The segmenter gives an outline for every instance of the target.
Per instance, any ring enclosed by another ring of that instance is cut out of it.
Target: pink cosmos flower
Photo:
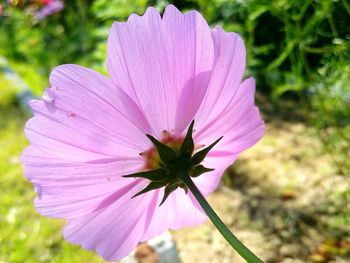
[[[37,20],[41,20],[56,13],[58,13],[64,9],[64,5],[63,1],[59,0],[45,0],[47,1],[43,1],[43,3],[45,6],[35,13],[35,16]]]
[[[51,88],[47,89],[42,99],[29,103],[35,115],[26,124],[25,132],[31,144],[22,155],[25,174],[35,187],[38,195],[35,201],[35,208],[45,216],[65,219],[67,223],[64,230],[64,236],[69,242],[80,244],[83,248],[94,250],[108,260],[117,260],[129,254],[137,244],[167,230],[196,225],[204,221],[206,216],[191,193],[177,188],[159,208],[164,192],[163,188],[130,198],[150,184],[147,179],[125,178],[121,176],[143,171],[151,165],[153,144],[144,134],[150,134],[167,144],[174,144],[182,140],[191,121],[195,120],[193,136],[196,150],[210,144],[223,135],[222,139],[209,153],[202,164],[215,170],[194,178],[194,182],[205,196],[216,188],[223,173],[235,160],[240,153],[257,142],[263,136],[264,124],[254,103],[255,82],[253,78],[242,80],[245,67],[245,49],[241,37],[235,33],[227,33],[219,27],[211,29],[201,15],[195,10],[182,15],[174,6],[168,5],[162,18],[155,8],[148,8],[143,16],[131,15],[126,23],[114,22],[108,39],[107,62],[109,78],[92,70],[76,65],[63,65],[54,69],[50,77]]]

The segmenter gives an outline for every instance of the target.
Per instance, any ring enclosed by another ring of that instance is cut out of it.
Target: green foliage
[[[107,21],[111,24],[117,18],[120,20],[125,21],[131,13],[135,13],[141,15],[142,15],[147,6],[147,0],[137,0],[133,1],[125,0],[114,0],[110,1],[102,0],[95,0],[92,6],[92,11],[97,19],[102,22]]]
[[[331,54],[326,60],[323,66],[319,69],[317,81],[310,87],[311,95],[311,108],[313,113],[312,122],[317,128],[320,137],[324,143],[325,148],[331,155],[340,173],[347,174],[350,170],[350,112],[349,108],[350,102],[350,53],[344,51]]]
[[[4,10],[4,15],[0,17],[0,54],[8,59],[16,71],[24,66],[32,70],[38,75],[42,76],[46,80],[52,68],[60,64],[73,62],[85,65],[89,65],[96,62],[94,56],[82,56],[82,54],[87,54],[93,50],[98,39],[93,33],[94,23],[90,18],[89,1],[76,0],[78,1],[66,1],[64,10],[45,19],[38,21],[35,17],[34,7],[32,5],[16,6],[5,5]],[[26,81],[30,83],[32,77],[28,76],[23,76]]]

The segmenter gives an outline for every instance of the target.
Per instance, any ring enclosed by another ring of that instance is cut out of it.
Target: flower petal
[[[206,173],[195,179],[195,183],[201,190],[205,194],[212,192],[217,186],[224,172],[236,159],[241,152],[250,147],[259,141],[263,135],[265,126],[259,114],[259,110],[255,106],[254,100],[255,86],[255,82],[253,78],[249,78],[240,85],[235,95],[226,108],[222,111],[220,116],[196,129],[194,135],[195,141],[199,144],[208,145],[217,139],[223,136],[222,140],[210,151],[203,163],[204,167],[215,168],[213,172]]]
[[[107,260],[118,260],[129,254],[141,239],[147,226],[146,222],[150,207],[155,207],[155,192],[147,193],[138,198],[130,199],[133,195],[145,187],[149,183],[145,180],[132,180],[121,177],[122,174],[128,174],[140,169],[144,162],[136,161],[125,162],[120,161],[100,163],[76,163],[58,159],[48,155],[34,146],[29,146],[23,153],[21,158],[24,165],[25,174],[38,190],[38,196],[35,201],[36,209],[45,216],[63,218],[68,220],[64,233],[65,238],[72,243],[81,244],[83,248],[95,250]]]
[[[206,167],[215,169],[214,171],[208,172],[201,175],[198,177],[192,179],[202,194],[206,196],[212,192],[219,186],[220,180],[224,173],[227,168],[234,162],[238,155],[234,155],[216,156],[217,151],[209,154],[205,159],[202,164]]]
[[[94,71],[75,65],[63,65],[53,70],[50,79],[52,88],[47,91],[46,95],[50,95],[50,100],[45,96],[43,101],[32,101],[30,105],[35,115],[26,125],[26,134],[30,142],[42,150],[59,158],[74,161],[90,161],[94,160],[119,157],[126,158],[137,158],[138,153],[148,148],[150,144],[145,135],[149,130],[148,124],[140,110],[123,91],[114,86],[111,81]]]
[[[164,129],[179,135],[193,118],[205,94],[213,61],[213,42],[210,29],[206,22],[198,12],[192,11],[182,15],[174,6],[170,5],[166,9],[162,20],[155,8],[149,8],[143,16],[131,15],[126,23],[114,23],[109,34],[107,56],[107,67],[112,80],[134,99],[143,111],[153,130],[153,134],[158,137]]]
[[[255,81],[253,78],[249,78],[240,85],[235,95],[225,110],[221,114],[221,116],[214,120],[199,128],[195,134],[195,140],[201,144],[208,145],[217,138],[223,136],[223,138],[207,156],[221,158],[224,156],[232,156],[233,161],[239,153],[250,147],[260,140],[264,132],[265,126],[259,114],[259,111],[254,102],[255,85]]]
[[[131,199],[131,196],[143,188],[145,185],[138,184],[124,192],[118,200],[103,208],[83,217],[74,219],[69,221],[64,230],[65,239],[73,243],[79,244],[85,249],[94,250],[108,261],[116,261],[128,255],[136,246],[142,237],[146,226],[147,209],[152,201],[153,193],[148,193],[139,198]]]
[[[159,208],[159,205],[163,197],[164,191],[165,190],[161,189],[157,191],[157,200],[156,202],[157,206],[150,209],[149,217],[148,222],[148,226],[142,238],[143,241],[147,240],[151,238],[164,232],[169,229],[178,229],[183,227],[187,227],[197,225],[203,222],[207,217],[193,195],[189,191],[186,195],[183,189],[178,189],[171,194],[163,204]]]
[[[139,170],[143,165],[143,161],[107,161],[99,163],[76,163],[58,159],[55,157],[50,156],[33,146],[29,146],[24,152],[21,157],[24,167],[24,172],[29,181],[33,183],[37,190],[38,196],[35,201],[35,207],[41,214],[52,217],[69,219],[81,216],[89,213],[98,208],[110,205],[114,201],[121,197],[120,190],[126,188],[131,188],[132,182],[120,176]]]
[[[242,80],[246,62],[245,61],[245,47],[242,39],[237,33],[227,33],[220,27],[218,26],[213,30],[212,35],[214,42],[214,48],[215,58],[208,88],[202,103],[196,115],[196,126],[199,127],[203,126],[210,122],[215,121],[229,105],[235,95]]]

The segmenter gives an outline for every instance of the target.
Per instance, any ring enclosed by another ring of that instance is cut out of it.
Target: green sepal
[[[193,120],[190,125],[189,127],[186,135],[180,149],[180,155],[186,158],[190,158],[191,157],[194,150],[194,144],[192,136],[194,123],[194,120]]]
[[[166,185],[168,183],[164,182],[152,182],[148,185],[142,190],[133,196],[131,197],[133,198],[145,193],[162,187]]]
[[[174,192],[178,187],[183,188],[187,195],[189,188],[186,182],[186,177],[183,177],[184,175],[193,177],[197,177],[204,173],[212,171],[215,169],[207,168],[200,164],[204,159],[208,153],[222,138],[220,138],[207,147],[196,153],[192,156],[194,149],[193,133],[194,125],[194,119],[190,124],[184,139],[179,150],[179,148],[174,149],[159,141],[154,137],[146,133],[146,135],[154,145],[160,160],[156,159],[158,164],[157,169],[153,170],[139,172],[132,174],[124,175],[123,178],[140,178],[150,180],[150,183],[142,190],[135,194],[132,198],[156,189],[164,188],[164,195],[159,206],[163,204],[173,191]]]
[[[155,169],[157,170],[152,170],[135,173],[134,174],[124,175],[121,177],[130,178],[136,177],[140,178],[144,178],[155,182],[160,182],[166,180],[168,175],[168,171],[165,169]]]
[[[160,142],[155,138],[152,136],[148,134],[145,135],[152,141],[152,142],[156,148],[158,153],[161,160],[164,164],[168,164],[169,163],[177,158],[177,154],[176,153],[173,149],[166,145]]]
[[[193,155],[193,157],[191,159],[191,163],[192,165],[196,165],[202,162],[208,153],[223,137],[224,136],[222,136],[213,143],[207,147]]]
[[[161,206],[173,191],[175,191],[178,187],[179,186],[172,184],[170,184],[166,186],[164,190],[164,195],[162,200],[159,206]]]
[[[204,173],[209,172],[214,170],[216,169],[208,168],[207,168],[202,165],[198,165],[194,167],[190,170],[189,176],[190,175],[192,177],[197,177]]]

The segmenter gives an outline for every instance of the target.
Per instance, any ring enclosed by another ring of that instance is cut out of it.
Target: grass
[[[31,184],[24,177],[19,157],[22,151],[28,144],[23,131],[25,122],[30,116],[16,106],[16,95],[18,90],[7,81],[0,75],[0,175],[1,194],[0,201],[0,262],[30,262],[93,262],[105,262],[93,252],[83,250],[78,246],[65,242],[62,236],[62,228],[64,224],[63,220],[58,220],[46,218],[37,213],[33,206],[33,200],[36,194]]]

